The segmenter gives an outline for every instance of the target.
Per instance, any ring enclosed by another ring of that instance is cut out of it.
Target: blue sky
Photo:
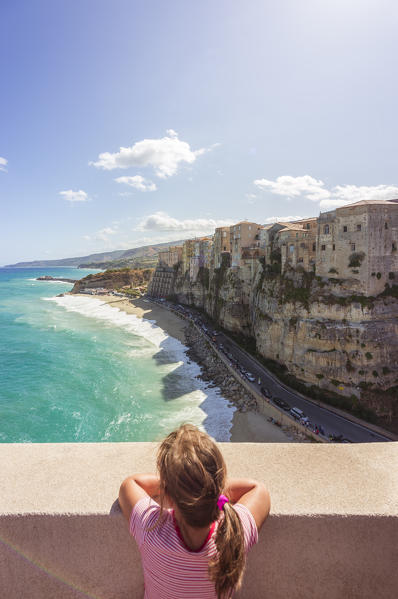
[[[398,197],[398,142],[397,107],[398,5],[391,0],[199,0],[112,0],[3,0],[0,23],[0,58],[2,89],[0,96],[0,193],[1,213],[0,264],[32,259],[53,259],[190,237],[210,232],[216,225],[246,219],[265,224],[276,217],[314,216],[337,205],[362,199]]]

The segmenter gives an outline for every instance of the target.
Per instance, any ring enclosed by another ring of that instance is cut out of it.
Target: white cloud
[[[332,199],[328,199],[326,200],[322,200],[320,203],[320,209],[334,209],[352,202],[347,201]]]
[[[294,177],[287,175],[278,177],[275,181],[264,179],[258,179],[254,181],[254,185],[264,190],[270,190],[273,194],[282,195],[289,197],[305,196],[306,198],[314,201],[318,201],[330,197],[330,192],[324,188],[324,182],[307,175],[298,177]]]
[[[140,191],[156,191],[157,189],[156,184],[140,175],[134,176],[123,176],[114,179],[118,183],[123,183],[128,185]]]
[[[117,226],[113,227],[105,227],[101,229],[95,233],[90,235],[84,235],[83,238],[87,241],[101,241],[105,243],[109,243],[110,241],[109,237],[118,233],[118,231]]]
[[[163,231],[167,232],[176,231],[181,231],[194,234],[194,233],[202,235],[213,233],[216,227],[233,225],[233,221],[229,220],[199,219],[187,219],[181,220],[174,218],[163,212],[157,212],[144,218],[138,225],[135,230],[138,231]]]
[[[337,186],[333,188],[332,193],[335,198],[348,203],[364,200],[383,200],[397,198],[398,196],[398,186],[390,185],[366,186],[345,185],[343,186]]]
[[[7,172],[7,168],[8,160],[5,158],[0,156],[0,171],[2,171]]]
[[[66,200],[70,202],[84,202],[89,200],[88,195],[85,191],[81,190],[76,191],[70,190],[65,190],[67,191],[63,191],[59,192],[59,196],[60,195]]]
[[[398,186],[390,185],[366,186],[345,185],[341,186],[340,185],[334,187],[331,191],[331,199],[322,200],[320,203],[320,208],[332,209],[359,201],[364,200],[386,200],[396,198],[398,198]]]
[[[179,167],[182,163],[190,164],[194,163],[197,157],[207,151],[205,148],[193,151],[188,143],[179,139],[177,133],[170,129],[166,131],[166,136],[160,139],[146,139],[137,142],[133,145],[129,147],[120,147],[119,152],[112,153],[106,152],[100,154],[97,161],[88,163],[94,166],[106,170],[112,170],[117,168],[142,167],[148,166],[153,167],[157,176],[161,178],[166,178],[176,174]]]
[[[256,202],[257,196],[257,195],[252,193],[248,193],[246,194],[245,195],[246,199],[248,204],[254,204]]]
[[[398,198],[398,186],[390,185],[367,186],[345,185],[337,185],[330,189],[325,188],[324,182],[307,175],[299,177],[294,177],[287,175],[278,177],[275,181],[264,179],[258,179],[254,181],[254,185],[263,190],[268,190],[277,195],[283,195],[287,197],[300,197],[320,203],[320,208],[334,208],[362,200],[383,200],[387,199]]]

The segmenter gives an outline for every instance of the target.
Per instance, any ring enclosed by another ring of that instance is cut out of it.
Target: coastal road
[[[225,334],[220,332],[217,337],[217,345],[223,344],[225,352],[231,354],[235,360],[255,376],[256,380],[261,379],[261,384],[255,383],[248,383],[260,393],[261,386],[269,390],[271,399],[275,397],[279,397],[285,401],[292,407],[298,407],[306,414],[312,424],[322,426],[327,436],[330,434],[341,435],[353,442],[380,442],[390,441],[390,439],[379,434],[359,424],[353,422],[305,399],[276,381],[259,363],[240,348],[238,344]]]
[[[302,410],[309,419],[311,424],[321,426],[324,430],[326,436],[333,435],[341,435],[346,439],[352,442],[358,443],[391,441],[391,439],[376,432],[363,425],[354,422],[336,413],[314,403],[288,388],[273,375],[266,370],[260,363],[241,348],[236,342],[223,332],[219,331],[216,337],[216,346],[222,345],[223,352],[230,355],[239,365],[254,375],[256,383],[246,382],[261,394],[261,386],[268,391],[267,397],[271,399],[279,398],[287,402],[292,408],[296,407]],[[185,316],[191,318],[204,332],[216,330],[203,314],[188,306],[180,306],[164,301],[159,303],[176,311],[181,311]]]

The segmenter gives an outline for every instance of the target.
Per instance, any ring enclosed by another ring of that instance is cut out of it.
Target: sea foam
[[[153,345],[153,356],[161,351],[167,352],[167,368],[170,373],[177,369],[183,386],[188,391],[179,397],[178,402],[173,402],[174,410],[178,405],[178,411],[171,411],[163,417],[161,424],[165,434],[183,422],[191,422],[198,425],[218,441],[228,441],[230,437],[230,431],[234,409],[226,399],[222,397],[220,389],[216,387],[209,387],[207,383],[198,378],[201,371],[198,364],[188,359],[186,353],[188,348],[177,339],[170,336],[152,320],[142,319],[133,314],[128,314],[116,307],[111,306],[99,298],[70,295],[48,298],[41,298],[53,302],[69,312],[74,312],[89,318],[93,318],[113,326],[117,326],[130,333],[144,339]],[[139,359],[141,352],[147,356],[150,350],[147,346],[141,350],[131,349],[127,351],[128,355]],[[113,429],[117,423],[111,422],[108,428]]]

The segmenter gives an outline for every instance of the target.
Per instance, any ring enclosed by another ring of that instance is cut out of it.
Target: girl
[[[215,442],[206,434],[187,424],[167,436],[158,449],[157,466],[159,476],[148,474],[138,474],[125,479],[120,488],[119,502],[124,515],[129,522],[130,532],[136,540],[141,553],[145,584],[145,599],[227,599],[241,586],[247,551],[258,541],[258,532],[270,511],[270,496],[262,483],[247,479],[227,479],[225,462]]]

